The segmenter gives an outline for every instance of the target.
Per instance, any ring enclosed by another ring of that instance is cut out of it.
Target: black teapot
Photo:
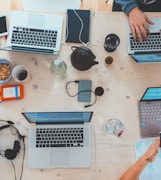
[[[90,49],[84,46],[79,47],[75,46],[72,46],[71,48],[73,52],[72,51],[71,58],[71,62],[73,66],[74,67],[78,70],[83,71],[87,70],[93,66],[94,65],[99,63],[96,60],[95,62],[96,57]]]

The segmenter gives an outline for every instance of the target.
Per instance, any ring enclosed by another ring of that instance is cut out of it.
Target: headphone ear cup
[[[14,143],[14,145],[13,150],[14,150],[16,154],[20,151],[20,141],[15,140]]]
[[[10,149],[6,149],[5,152],[5,157],[9,160],[11,160],[16,159],[14,158],[18,155],[17,154],[14,150]]]
[[[12,160],[16,158],[17,154],[20,150],[20,142],[16,140],[14,141],[14,145],[13,149],[6,149],[5,152],[5,156],[8,160]]]

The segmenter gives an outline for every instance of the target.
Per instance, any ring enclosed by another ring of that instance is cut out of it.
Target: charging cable
[[[81,93],[86,92],[92,92],[90,93],[94,94],[95,98],[93,103],[91,104],[85,105],[84,108],[90,107],[91,106],[95,104],[97,100],[97,96],[99,96],[103,95],[104,91],[105,90],[101,87],[98,87],[94,90],[96,91],[89,90],[85,90],[79,91],[75,94],[70,94],[68,90],[68,88],[69,84],[74,83],[79,83],[79,80],[74,80],[76,81],[68,81],[66,84],[66,91],[68,95],[68,96],[73,97],[77,96]]]

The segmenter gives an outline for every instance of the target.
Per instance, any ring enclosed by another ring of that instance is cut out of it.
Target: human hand
[[[129,21],[132,33],[134,39],[137,39],[138,37],[139,42],[142,42],[143,38],[144,39],[146,40],[148,37],[149,32],[150,33],[148,25],[149,24],[153,25],[154,23],[149,19],[151,18],[149,18],[137,7],[133,8],[129,13]]]
[[[160,138],[156,138],[154,142],[150,145],[146,152],[143,154],[143,156],[146,160],[146,161],[150,162],[154,161],[155,158],[159,150],[160,144]]]

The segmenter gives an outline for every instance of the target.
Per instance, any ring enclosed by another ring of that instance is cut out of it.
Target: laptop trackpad
[[[69,160],[69,151],[67,150],[61,150],[57,151],[52,151],[51,154],[51,164],[57,166],[63,166],[68,164]]]
[[[28,26],[34,26],[35,28],[35,26],[40,28],[45,26],[45,15],[29,14],[28,19]]]

